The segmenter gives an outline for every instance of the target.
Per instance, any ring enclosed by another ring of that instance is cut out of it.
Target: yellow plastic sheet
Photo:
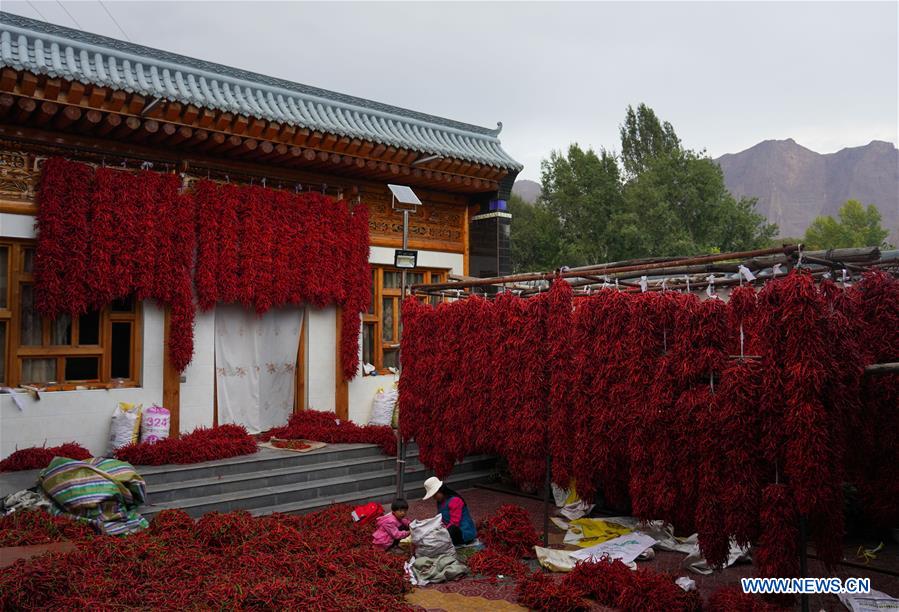
[[[565,539],[565,543],[571,543],[583,548],[598,544],[632,532],[632,530],[617,524],[607,522],[600,519],[590,518],[572,520],[569,524],[568,534]],[[575,542],[575,536],[579,538]]]

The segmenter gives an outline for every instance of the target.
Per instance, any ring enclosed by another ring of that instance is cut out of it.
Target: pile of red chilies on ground
[[[315,193],[199,181],[194,191],[184,191],[178,174],[95,167],[54,157],[45,162],[39,195],[38,228],[34,270],[36,308],[45,316],[54,318],[62,314],[79,315],[132,295],[142,300],[151,298],[171,308],[170,355],[177,370],[184,370],[193,354],[194,286],[201,309],[210,309],[218,302],[243,304],[261,314],[271,308],[288,304],[340,305],[344,331],[341,337],[341,367],[346,379],[357,375],[359,315],[368,309],[372,279],[368,263],[369,233],[367,209]]]
[[[581,563],[562,578],[538,571],[525,578],[518,585],[518,603],[535,610],[551,610],[557,612],[572,612],[590,610],[590,604],[585,598],[594,599],[599,605],[627,612],[699,612],[702,608],[702,600],[697,590],[685,591],[674,582],[674,577],[645,568],[633,571],[618,560],[613,561],[603,560],[593,563]]]
[[[532,523],[530,513],[520,506],[513,504],[504,504],[481,521],[478,525],[478,537],[490,551],[507,555],[516,558],[534,558],[534,546],[540,544],[541,540]]]
[[[54,447],[33,447],[17,450],[0,462],[0,472],[6,472],[45,468],[51,462],[54,457],[63,457],[80,460],[91,458],[91,453],[79,444],[70,442]]]
[[[0,517],[0,547],[20,546],[44,544],[65,541],[80,541],[91,538],[94,532],[86,523],[79,522],[60,516],[54,516],[42,509],[25,509]]]
[[[501,576],[518,579],[523,577],[529,573],[529,569],[524,563],[514,556],[501,552],[497,552],[492,549],[486,549],[477,552],[466,561],[471,573],[487,577],[495,581],[496,577]]]
[[[566,488],[573,477],[583,499],[601,495],[605,504],[645,519],[669,520],[680,534],[698,532],[701,551],[714,566],[725,563],[730,541],[757,546],[756,562],[761,576],[790,576],[798,573],[797,532],[800,515],[806,515],[819,556],[831,563],[839,558],[842,534],[843,482],[855,483],[870,519],[883,527],[899,522],[899,437],[882,433],[899,430],[899,375],[864,376],[865,365],[899,360],[899,281],[882,272],[866,273],[861,281],[844,287],[829,281],[817,285],[808,273],[793,272],[756,289],[735,287],[728,302],[672,292],[620,292],[610,289],[574,298],[569,284],[556,281],[548,292],[527,299],[505,294],[491,301],[476,297],[433,306],[409,299],[404,304],[404,372],[399,384],[401,435],[418,442],[421,460],[443,477],[467,454],[494,453],[506,458],[512,477],[526,490],[542,487],[547,452],[551,457],[553,481]]]
[[[33,610],[60,609],[161,609],[168,610],[209,609],[374,610],[407,610],[402,598],[410,585],[404,578],[403,557],[374,549],[370,544],[372,527],[355,525],[350,518],[351,507],[335,506],[307,516],[276,515],[255,518],[245,512],[206,515],[196,523],[183,511],[163,511],[153,519],[150,530],[126,537],[98,536],[79,542],[77,550],[66,553],[53,553],[18,562],[0,572],[0,609]]]
[[[258,449],[256,440],[248,434],[243,426],[232,424],[227,424],[209,428],[198,428],[191,432],[177,438],[168,438],[153,442],[143,442],[127,445],[114,451],[114,456],[118,459],[136,465],[188,464],[227,458],[255,453]]]
[[[286,426],[272,429],[260,435],[260,439],[264,441],[274,438],[293,440],[307,440],[331,443],[359,443],[378,444],[387,455],[396,455],[397,445],[396,435],[390,426],[360,426],[350,421],[341,421],[334,412],[306,410],[292,415]]]

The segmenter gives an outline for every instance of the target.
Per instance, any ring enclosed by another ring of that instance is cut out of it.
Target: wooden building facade
[[[369,208],[373,307],[361,319],[360,354],[377,372],[343,382],[337,352],[342,331],[336,307],[305,310],[296,369],[296,409],[334,410],[341,416],[365,423],[375,391],[393,383],[399,340],[399,273],[393,266],[394,249],[402,244],[402,215],[392,209],[388,183],[410,185],[424,204],[411,217],[408,246],[419,251],[419,262],[410,282],[438,281],[451,275],[491,276],[508,272],[509,216],[503,205],[521,166],[501,148],[497,130],[479,127],[202,61],[0,12],[0,378],[4,387],[33,386],[43,390],[35,394],[0,395],[0,459],[17,448],[75,440],[98,452],[105,450],[110,415],[117,401],[163,404],[172,411],[174,427],[183,432],[217,422],[214,313],[197,313],[193,362],[180,375],[165,357],[169,314],[153,303],[124,300],[79,317],[45,320],[34,310],[32,269],[34,254],[36,198],[43,161],[55,155],[98,165],[181,173],[186,179],[208,178],[294,190],[313,190],[363,203]]]

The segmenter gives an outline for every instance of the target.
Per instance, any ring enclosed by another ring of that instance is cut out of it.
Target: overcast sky
[[[104,1],[110,17],[99,2],[3,1],[3,10],[124,39],[115,19],[133,42],[485,126],[503,122],[502,143],[526,167],[519,178],[539,179],[540,159],[572,142],[618,150],[618,127],[628,104],[647,103],[672,124],[688,147],[706,150],[713,156],[745,149],[762,140],[790,138],[818,152],[829,152],[879,139],[897,143],[899,16],[896,2],[705,3],[470,3],[138,2]]]

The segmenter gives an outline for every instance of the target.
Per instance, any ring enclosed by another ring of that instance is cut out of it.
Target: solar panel
[[[422,205],[422,203],[410,187],[401,185],[388,184],[388,187],[397,201],[402,204]]]

